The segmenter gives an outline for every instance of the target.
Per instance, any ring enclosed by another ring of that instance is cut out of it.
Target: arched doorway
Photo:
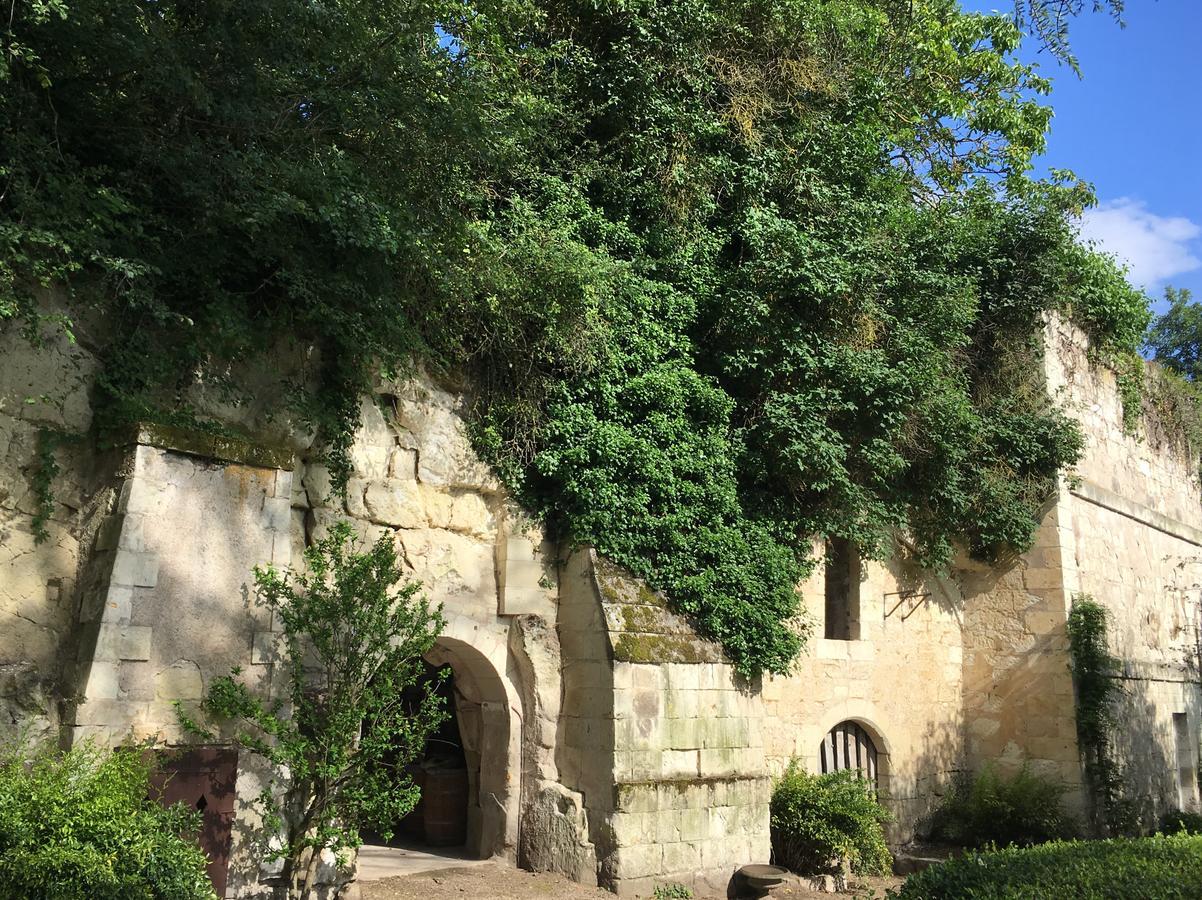
[[[392,846],[364,845],[359,854],[359,878],[368,881],[395,875],[456,865],[455,861],[500,857],[516,861],[521,779],[521,746],[522,724],[520,693],[507,673],[509,658],[506,622],[489,625],[444,611],[447,623],[433,650],[424,658],[432,673],[449,666],[452,678],[443,683],[452,719],[427,747],[427,755],[461,752],[468,787],[459,794],[466,842],[461,846],[431,846],[402,821]],[[443,816],[454,792],[444,783],[438,816]],[[454,766],[454,759],[438,765]]]
[[[513,857],[517,843],[518,803],[520,792],[520,722],[513,687],[482,648],[445,633],[425,660],[435,666],[449,666],[452,672],[452,713],[457,727],[467,772],[466,813],[466,853],[480,859],[500,855]]]

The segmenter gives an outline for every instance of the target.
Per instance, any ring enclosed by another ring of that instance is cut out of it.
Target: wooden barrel
[[[431,769],[426,771],[423,792],[423,818],[426,843],[432,846],[457,846],[466,843],[467,820],[468,776],[466,769]]]

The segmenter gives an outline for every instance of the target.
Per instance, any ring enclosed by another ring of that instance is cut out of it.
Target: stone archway
[[[467,763],[469,781],[466,853],[480,859],[499,856],[515,860],[520,813],[522,715],[520,693],[507,675],[507,641],[496,628],[453,614],[447,616],[447,626],[426,660],[435,665],[449,665],[454,676],[456,714]]]

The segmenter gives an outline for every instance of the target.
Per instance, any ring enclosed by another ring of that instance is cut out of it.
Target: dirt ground
[[[506,900],[613,900],[614,895],[602,889],[582,886],[557,875],[542,873],[533,873],[500,864],[461,869],[448,869],[385,879],[362,884],[362,900]],[[834,900],[839,896],[861,900],[883,896],[886,888],[899,886],[903,879],[891,877],[858,879],[860,883],[849,894],[833,895],[784,884],[771,893],[770,900]],[[718,900],[717,896],[705,897],[698,895],[698,900]]]

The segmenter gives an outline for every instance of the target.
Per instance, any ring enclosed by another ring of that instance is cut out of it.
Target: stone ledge
[[[295,455],[291,449],[254,443],[246,439],[214,434],[187,428],[149,423],[140,425],[132,437],[135,443],[209,459],[263,468],[292,471],[295,463]]]
[[[1144,525],[1196,546],[1202,547],[1202,530],[1193,527],[1164,515],[1139,502],[1131,500],[1089,481],[1082,480],[1074,487],[1070,487],[1070,493],[1077,498],[1133,520]]]

